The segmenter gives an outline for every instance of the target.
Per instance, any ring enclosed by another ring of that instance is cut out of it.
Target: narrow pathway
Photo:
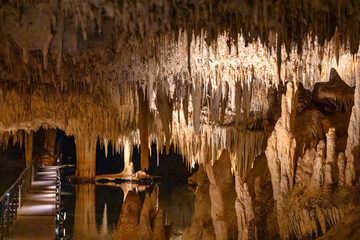
[[[35,178],[31,186],[29,191],[26,195],[22,206],[18,212],[18,216],[10,230],[9,237],[4,239],[13,240],[50,240],[55,238],[55,222],[56,188],[56,167],[39,167]]]

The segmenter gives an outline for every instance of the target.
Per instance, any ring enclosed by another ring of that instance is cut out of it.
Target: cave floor
[[[23,205],[18,212],[18,216],[10,230],[9,237],[4,239],[19,240],[32,240],[30,239],[43,240],[54,239],[55,233],[54,231],[55,227],[55,215],[56,193],[56,167],[43,167],[38,169],[36,176],[30,188],[29,192],[25,196]]]

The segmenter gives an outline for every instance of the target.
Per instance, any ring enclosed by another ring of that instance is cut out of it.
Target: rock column
[[[25,152],[26,166],[27,166],[32,162],[33,146],[33,133],[32,131],[29,133],[25,133]]]
[[[96,174],[96,139],[95,137],[83,136],[75,136],[76,152],[77,163],[76,172],[76,177],[84,179],[89,179],[93,178]]]
[[[48,130],[44,130],[44,148],[48,153],[51,157],[52,156],[54,155],[55,145],[57,130],[55,129],[46,129]]]
[[[148,128],[149,112],[149,107],[148,99],[144,94],[141,88],[138,90],[139,104],[139,128],[140,132],[141,152],[141,169],[144,170],[149,168],[149,155],[148,142],[149,132]]]

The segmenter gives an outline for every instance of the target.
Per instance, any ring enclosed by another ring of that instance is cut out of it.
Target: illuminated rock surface
[[[25,146],[25,160],[27,164],[37,157],[34,150],[36,143],[33,137],[41,128],[44,132],[44,165],[54,164],[56,127],[75,138],[77,167],[75,175],[79,179],[100,179],[96,174],[96,145],[98,141],[107,153],[110,143],[116,153],[124,153],[124,171],[118,174],[104,175],[108,178],[138,179],[146,176],[150,167],[151,145],[155,142],[157,157],[164,149],[167,154],[172,146],[182,157],[189,170],[199,165],[199,171],[190,179],[196,186],[195,213],[190,227],[184,231],[183,239],[270,239],[315,238],[322,235],[339,236],[335,231],[342,223],[349,229],[358,209],[356,201],[359,186],[360,102],[359,26],[360,8],[358,1],[331,1],[309,0],[284,2],[263,0],[251,1],[156,1],[58,1],[32,1],[28,2],[6,1],[0,6],[0,147],[6,148],[10,140]],[[155,203],[156,192],[147,197],[142,207],[137,195],[128,189],[119,222],[119,239],[153,238],[162,239],[166,236],[163,224],[164,218]],[[140,149],[140,172],[135,172],[132,160],[134,145]],[[77,186],[81,203],[82,191],[94,191]],[[85,203],[75,209],[87,214]],[[86,224],[75,224],[79,229]],[[137,230],[129,231],[131,225]]]

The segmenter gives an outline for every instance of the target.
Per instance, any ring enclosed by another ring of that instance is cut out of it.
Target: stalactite
[[[28,133],[25,133],[25,151],[26,166],[27,166],[32,162],[33,148],[33,133],[32,131]]]
[[[149,105],[148,100],[146,96],[144,96],[142,89],[138,89],[139,103],[139,128],[140,132],[141,152],[141,169],[144,170],[149,168],[149,150],[148,145],[149,131],[149,122],[148,124],[149,118]]]
[[[169,154],[172,127],[173,113],[173,103],[172,99],[169,99],[169,96],[165,93],[164,89],[158,89],[157,94],[156,104],[160,119],[161,119],[162,128],[165,133],[166,141],[166,153]]]
[[[202,91],[199,79],[196,78],[196,80],[192,87],[192,95],[193,115],[193,120],[194,132],[197,134],[201,133],[200,132],[201,110],[201,99]]]
[[[128,139],[125,140],[124,153],[124,169],[125,169],[130,165],[131,159],[131,151],[130,149],[131,147]]]

